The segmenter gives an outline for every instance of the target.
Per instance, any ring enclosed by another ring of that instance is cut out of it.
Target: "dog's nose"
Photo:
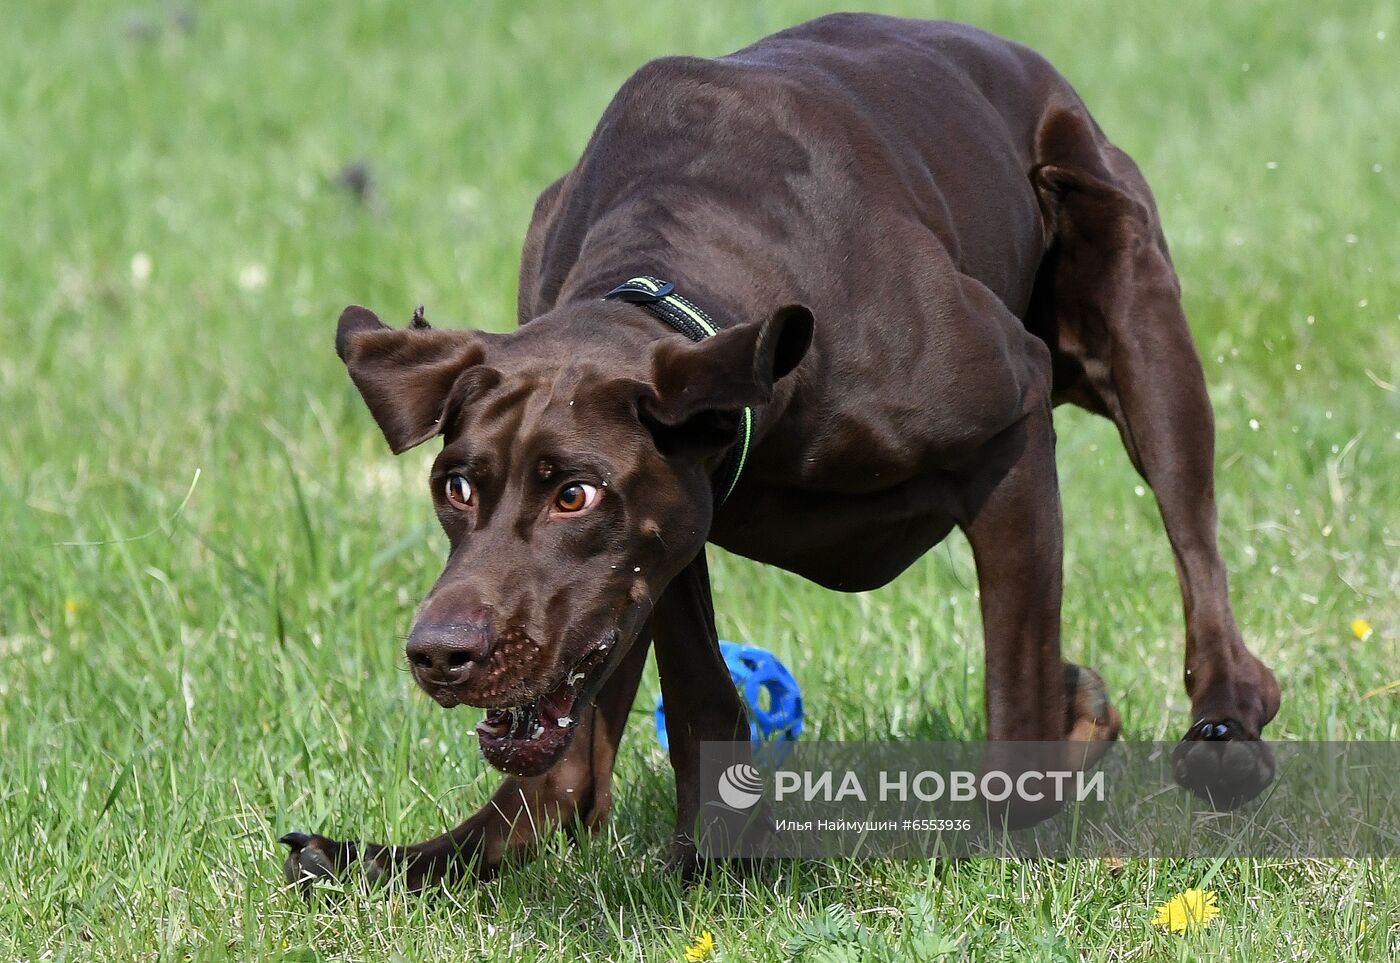
[[[493,645],[489,616],[484,613],[473,613],[470,617],[442,622],[436,621],[416,624],[411,631],[405,650],[410,665],[429,681],[446,684],[464,681],[472,664],[483,664],[490,657]]]

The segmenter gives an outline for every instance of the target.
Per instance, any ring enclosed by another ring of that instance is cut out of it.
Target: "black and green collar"
[[[607,293],[605,299],[617,299],[641,305],[694,342],[699,342],[718,333],[718,328],[706,313],[675,292],[673,284],[650,276],[638,276],[630,279]],[[728,452],[716,478],[716,506],[722,505],[734,489],[743,470],[751,444],[754,420],[752,408],[745,407],[742,412],[739,443]]]

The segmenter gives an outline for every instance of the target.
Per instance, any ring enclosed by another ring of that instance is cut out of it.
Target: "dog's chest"
[[[750,489],[735,494],[735,504],[724,507],[717,517],[709,540],[732,552],[794,572],[825,587],[845,591],[866,591],[886,584],[944,538],[955,525],[950,510],[951,491],[944,480],[935,474],[911,479],[883,490],[859,493],[836,493],[797,489]]]

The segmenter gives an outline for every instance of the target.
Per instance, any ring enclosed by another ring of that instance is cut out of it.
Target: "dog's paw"
[[[700,874],[703,861],[693,840],[686,836],[678,835],[673,838],[663,862],[663,868],[666,873],[676,876],[684,883],[693,882]]]
[[[695,844],[688,839],[675,838],[662,863],[663,870],[679,879],[683,886],[688,888],[705,880],[725,878],[739,880],[751,875],[763,862],[763,857],[756,855],[711,856],[703,854]]]
[[[1054,818],[1064,811],[1064,803],[1055,799],[1051,793],[1044,793],[1041,800],[1032,800],[1013,793],[1007,799],[987,800],[982,801],[983,812],[989,825],[1000,830],[1015,831],[1028,829]],[[1017,772],[1015,768],[993,769],[984,769],[983,774],[994,771],[1011,775],[1014,779]]]
[[[382,856],[385,847],[367,847],[366,858],[362,858],[359,846],[354,843],[336,841],[323,836],[293,831],[280,836],[279,841],[290,849],[283,866],[284,876],[288,883],[297,885],[307,894],[318,881],[326,880],[343,881],[355,876],[372,885],[381,882],[388,872]]]
[[[1173,769],[1176,782],[1221,812],[1232,810],[1255,798],[1272,783],[1275,775],[1275,760],[1271,748],[1257,736],[1247,733],[1241,724],[1232,720],[1200,720],[1191,727],[1173,752]]]
[[[1107,744],[1117,739],[1121,728],[1121,719],[1110,701],[1106,684],[1101,676],[1093,669],[1065,662],[1064,675],[1066,718],[1065,738],[1068,742],[1094,744],[1095,748],[1081,764],[1086,768],[1095,764],[1107,749]]]

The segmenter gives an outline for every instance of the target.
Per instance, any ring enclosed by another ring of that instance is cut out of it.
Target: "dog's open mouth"
[[[568,745],[586,702],[584,696],[591,698],[595,679],[611,645],[605,643],[588,653],[572,671],[568,672],[556,687],[529,704],[515,707],[491,709],[476,728],[484,758],[498,770],[521,776],[537,775],[554,763]]]

